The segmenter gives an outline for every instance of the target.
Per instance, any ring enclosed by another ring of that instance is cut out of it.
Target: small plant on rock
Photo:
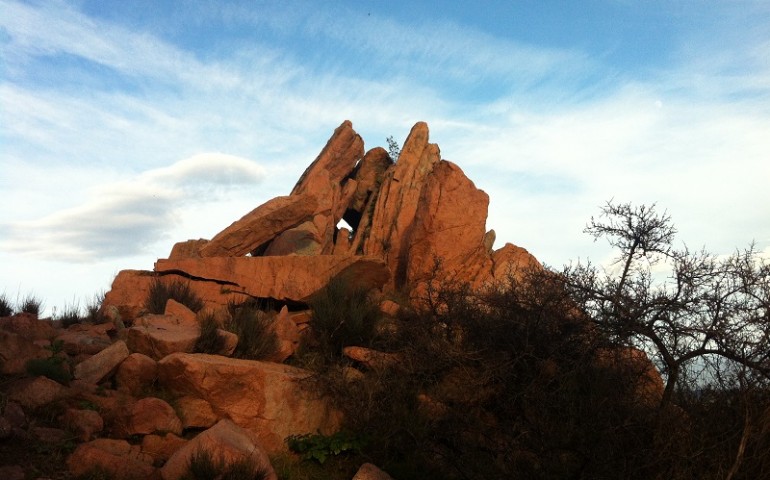
[[[77,324],[82,322],[82,318],[80,314],[80,308],[78,303],[74,302],[70,305],[65,305],[64,309],[60,315],[56,317],[56,320],[59,320],[63,328],[67,328],[72,325]]]
[[[144,305],[150,313],[157,314],[163,314],[168,300],[172,299],[184,305],[194,312],[198,312],[203,308],[204,304],[200,298],[191,288],[189,284],[179,281],[175,281],[167,284],[156,278],[151,284],[149,295]]]

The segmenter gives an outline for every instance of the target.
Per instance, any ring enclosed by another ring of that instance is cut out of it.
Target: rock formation
[[[158,259],[153,272],[124,271],[118,275],[104,302],[105,307],[113,307],[128,322],[140,315],[151,281],[160,278],[163,282],[183,278],[210,307],[220,307],[249,298],[271,299],[281,303],[304,303],[335,277],[342,276],[361,287],[386,291],[409,290],[415,302],[425,292],[427,284],[435,280],[468,283],[477,288],[505,280],[523,269],[539,267],[539,262],[525,250],[509,244],[496,251],[491,250],[495,232],[486,230],[488,195],[474,185],[456,164],[442,159],[438,145],[430,143],[428,126],[423,122],[416,123],[408,136],[398,159],[391,159],[383,148],[377,147],[365,152],[363,139],[354,131],[350,121],[345,121],[338,127],[321,152],[301,176],[289,195],[273,198],[248,213],[208,241],[202,239],[176,243],[168,259]],[[352,229],[337,227],[343,218]]]

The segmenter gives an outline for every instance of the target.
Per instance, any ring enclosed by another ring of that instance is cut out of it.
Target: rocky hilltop
[[[20,442],[18,451],[0,457],[1,461],[23,464],[28,445],[73,443],[67,452],[66,467],[74,477],[133,479],[145,478],[184,479],[191,461],[204,451],[229,464],[246,459],[266,471],[264,478],[277,478],[270,459],[287,452],[287,438],[308,434],[332,435],[340,429],[344,416],[326,395],[303,388],[314,373],[291,362],[308,330],[318,338],[312,301],[334,282],[370,293],[366,301],[376,309],[376,319],[395,318],[399,308],[419,306],[432,281],[451,282],[479,288],[506,281],[541,265],[525,249],[509,244],[493,251],[494,232],[485,228],[489,198],[454,163],[441,159],[438,145],[429,143],[428,125],[416,123],[395,160],[380,146],[368,151],[348,120],[341,124],[287,196],[276,197],[257,207],[208,240],[189,240],[175,244],[167,258],[157,260],[152,271],[121,270],[93,319],[52,322],[23,312],[0,318],[0,374],[9,380],[3,382],[0,442]],[[344,369],[343,382],[358,381],[369,373],[392,368],[400,362],[399,354],[365,348],[353,340],[333,348],[334,357],[355,366]],[[240,309],[253,308],[247,323],[268,319],[257,338],[275,338],[275,348],[262,355],[238,353],[250,334],[237,328]],[[355,479],[386,479],[390,476],[365,463]],[[29,464],[0,471],[10,478],[33,474]],[[181,284],[194,302],[168,292]],[[441,412],[440,404],[421,394],[421,402]],[[332,332],[348,320],[333,313]],[[47,410],[44,426],[38,425],[37,415]],[[150,306],[154,297],[161,297],[161,305]],[[350,228],[340,228],[342,219]]]
[[[218,307],[247,298],[268,298],[284,303],[303,303],[335,277],[343,277],[364,287],[381,289],[385,292],[409,291],[413,301],[417,301],[430,280],[440,278],[479,287],[504,280],[522,269],[538,265],[536,259],[525,250],[509,243],[496,250],[492,249],[495,238],[494,230],[486,231],[489,196],[470,181],[457,164],[441,159],[439,145],[430,143],[428,125],[421,121],[412,128],[397,159],[392,159],[381,146],[365,151],[363,139],[354,131],[351,121],[345,121],[336,129],[324,148],[299,179],[289,195],[274,198],[257,207],[208,240],[190,240],[176,244],[167,259],[158,259],[152,272],[130,270],[120,271],[103,305],[116,309],[123,318],[132,319],[140,314],[152,279],[188,281],[209,307]],[[338,228],[343,219],[351,228]]]

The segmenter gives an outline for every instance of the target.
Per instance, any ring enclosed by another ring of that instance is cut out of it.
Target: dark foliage
[[[270,477],[268,470],[255,464],[247,458],[234,462],[226,463],[223,458],[216,458],[209,452],[205,450],[200,450],[193,455],[190,461],[188,473],[182,477],[185,480],[210,480],[214,479],[225,480],[265,480]]]
[[[225,345],[224,338],[218,334],[219,324],[213,313],[206,312],[198,315],[198,320],[200,324],[201,334],[194,347],[194,352],[198,353],[215,354],[219,354],[223,349]]]
[[[33,295],[29,294],[20,302],[19,308],[21,312],[35,315],[39,315],[42,309],[42,301]]]
[[[0,317],[7,317],[13,315],[14,312],[13,307],[10,301],[5,294],[0,294]]]

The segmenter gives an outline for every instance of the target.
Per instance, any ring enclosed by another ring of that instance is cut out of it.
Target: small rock
[[[25,407],[33,409],[50,403],[66,396],[67,388],[56,382],[45,377],[34,377],[20,380],[16,382],[10,390],[9,399]]]
[[[89,441],[98,433],[102,431],[104,427],[104,423],[102,418],[99,413],[93,410],[69,409],[59,419],[61,423],[72,431],[78,434],[81,441]]]
[[[391,476],[374,465],[369,463],[364,463],[359,469],[355,475],[352,480],[394,480]]]
[[[5,466],[0,466],[0,477],[4,480],[25,480],[25,473],[22,467],[18,465],[7,465]]]

